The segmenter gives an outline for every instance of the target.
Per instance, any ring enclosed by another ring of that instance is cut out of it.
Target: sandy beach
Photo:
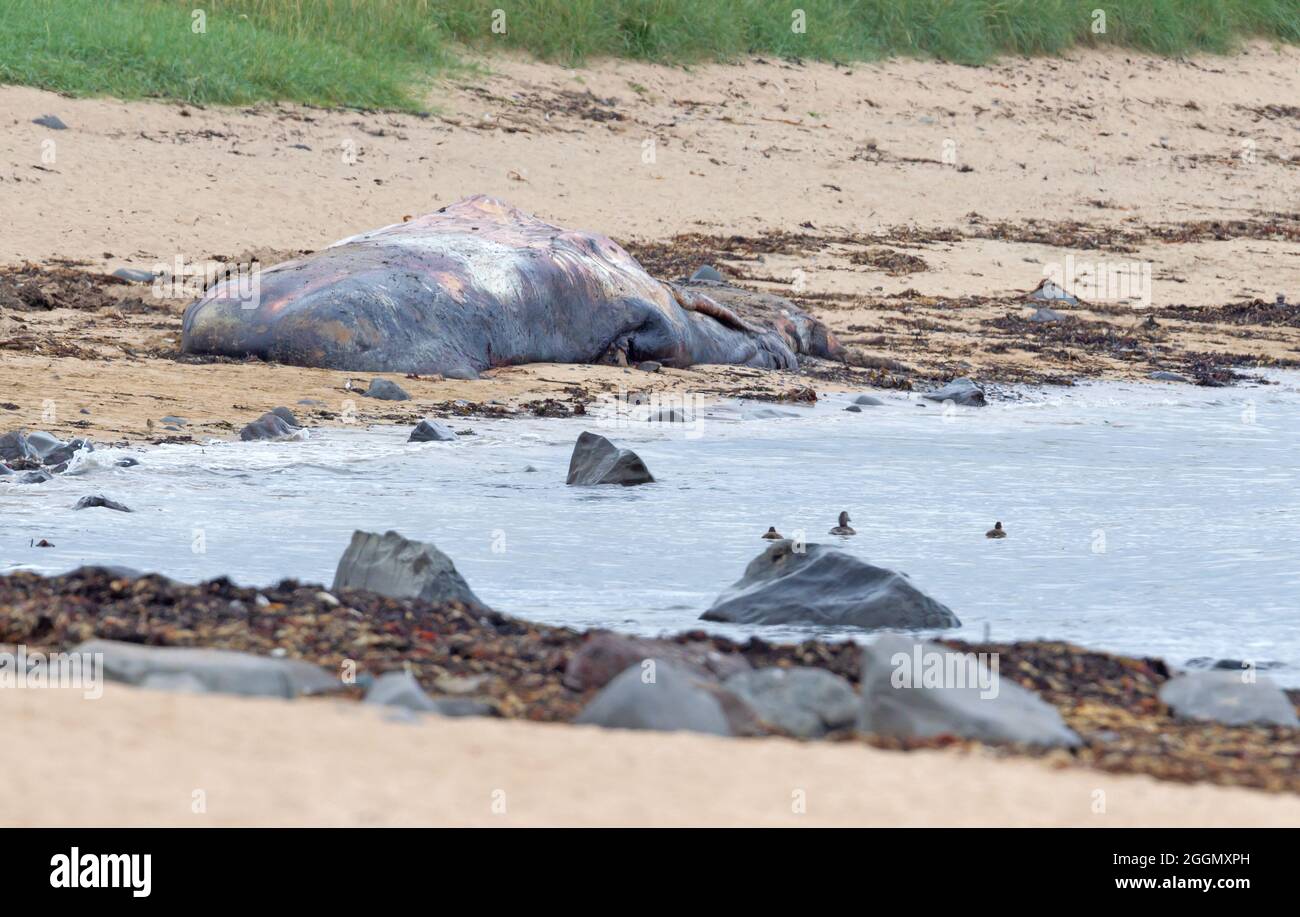
[[[0,85],[0,290],[0,434],[22,428],[109,444],[223,441],[272,406],[289,406],[310,426],[412,424],[424,417],[573,416],[604,395],[675,393],[769,401],[877,388],[924,391],[960,376],[991,386],[1183,376],[1174,386],[1230,384],[1265,368],[1300,368],[1300,111],[1294,104],[1300,49],[1257,42],[1234,56],[1164,59],[1111,49],[969,67],[915,60],[846,65],[761,59],[686,67],[604,60],[578,70],[498,55],[431,88],[427,115],[267,105],[230,111],[170,103],[68,98],[35,89]],[[860,742],[641,733],[529,720],[570,718],[588,696],[561,694],[554,661],[521,672],[519,684],[552,694],[520,700],[512,683],[497,692],[504,718],[403,717],[343,699],[272,700],[162,693],[115,685],[95,703],[60,691],[11,691],[3,704],[15,750],[0,801],[4,825],[472,825],[1275,826],[1300,824],[1293,734],[1184,729],[1153,698],[1163,676],[1131,660],[1139,698],[1066,700],[1068,683],[1050,698],[1074,729],[1124,734],[1124,751],[1003,755],[974,743],[896,750]],[[542,364],[496,368],[473,381],[379,373],[412,393],[411,402],[372,401],[359,394],[375,375],[181,354],[181,318],[190,299],[110,277],[112,271],[209,262],[273,264],[478,193],[495,195],[559,225],[594,230],[621,242],[655,277],[678,278],[711,263],[733,284],[785,296],[824,322],[855,355],[846,361],[806,360],[797,372],[708,365],[646,373],[632,367]],[[3,641],[110,637],[269,651],[290,642],[237,621],[226,631],[150,630],[143,618],[92,623],[52,605],[48,623],[13,600]],[[1150,296],[1073,305],[1069,322],[1036,324],[1026,294],[1068,257],[1090,265],[1147,264]],[[293,653],[332,665],[343,647],[334,631]],[[416,673],[426,683],[462,672],[440,657]],[[69,125],[56,133],[31,122],[50,112]],[[1252,758],[1251,748],[1268,740],[1276,758]],[[1039,669],[1023,678],[1049,694]],[[385,634],[356,644],[384,649]]]
[[[810,744],[781,739],[731,740],[684,734],[650,734],[551,724],[434,718],[411,724],[347,702],[254,700],[163,694],[110,685],[102,699],[88,702],[73,692],[19,692],[6,703],[14,745],[43,751],[14,759],[0,811],[5,825],[344,826],[950,826],[1287,826],[1300,822],[1300,799],[1232,788],[1178,784],[950,752],[889,752],[858,745]]]

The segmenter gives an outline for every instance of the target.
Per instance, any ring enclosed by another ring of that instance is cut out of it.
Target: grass
[[[427,78],[456,65],[456,46],[514,49],[568,64],[609,56],[678,63],[733,59],[749,54],[848,62],[904,54],[978,65],[997,56],[1057,54],[1076,46],[1115,45],[1164,55],[1228,52],[1250,37],[1300,44],[1300,0],[782,0],[276,0],[5,0],[0,3],[0,82],[36,86],[77,95],[110,95],[122,98],[160,97],[202,104],[246,104],[271,100],[367,108],[420,109]],[[1094,32],[1094,9],[1105,10],[1105,33]],[[192,17],[196,7],[204,10],[203,31]],[[803,12],[803,30],[796,28],[796,9]]]

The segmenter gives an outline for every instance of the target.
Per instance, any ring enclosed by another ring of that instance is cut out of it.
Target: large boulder
[[[901,738],[931,738],[947,734],[990,743],[1018,743],[1046,746],[1076,746],[1081,739],[1065,725],[1058,711],[1035,694],[1001,676],[995,663],[992,669],[976,656],[901,635],[884,635],[863,649],[860,677],[861,708],[857,726],[862,732]]]
[[[819,738],[829,731],[853,725],[858,718],[860,701],[852,686],[844,679],[826,670],[811,667],[777,668],[773,667],[739,673],[726,680],[722,686],[748,705],[763,722],[787,734],[803,738]]]
[[[444,424],[436,420],[425,420],[420,421],[411,432],[407,442],[430,442],[453,441],[457,439],[456,433]]]
[[[616,447],[606,438],[590,432],[583,432],[577,440],[571,458],[566,484],[586,486],[609,484],[616,484],[628,486],[654,482],[653,477],[644,463],[634,452]]]
[[[370,591],[393,598],[416,598],[436,604],[455,601],[468,605],[487,607],[473,592],[456,569],[452,560],[433,545],[407,539],[395,531],[389,531],[384,534],[356,531],[338,564],[331,591],[350,589]]]
[[[740,579],[724,592],[700,618],[704,620],[751,624],[809,624],[868,628],[929,629],[961,626],[953,611],[921,592],[899,573],[870,565],[843,551],[823,545],[807,544],[801,552],[791,540],[775,541],[750,563]]]
[[[1211,721],[1233,726],[1258,724],[1300,727],[1296,711],[1287,696],[1271,679],[1259,675],[1248,681],[1243,677],[1244,673],[1218,670],[1178,675],[1164,684],[1159,691],[1160,699],[1170,707],[1176,717],[1183,720]]]
[[[959,378],[936,390],[922,395],[925,399],[938,402],[952,401],[955,405],[979,407],[987,404],[984,391],[968,378]]]
[[[292,438],[300,433],[300,428],[288,420],[277,410],[265,413],[256,420],[243,427],[239,433],[241,441],[276,441]],[[282,409],[287,413],[287,409]]]
[[[601,632],[590,636],[570,659],[564,677],[564,684],[572,690],[581,691],[602,687],[623,671],[648,659],[665,660],[682,669],[705,678],[719,680],[750,670],[751,666],[744,656],[737,653],[721,653],[706,643],[677,644],[668,641],[636,637],[609,632]]]
[[[161,647],[106,640],[92,640],[76,646],[75,653],[102,655],[104,675],[110,680],[150,688],[289,698],[338,690],[342,684],[339,678],[321,667],[299,660],[265,657],[231,651],[201,648]]]
[[[367,390],[362,393],[362,397],[391,401],[401,401],[410,400],[411,396],[398,384],[383,378],[375,378],[370,383]]]
[[[756,731],[757,722],[752,710],[712,681],[662,660],[653,660],[653,665],[634,664],[618,675],[589,702],[574,722],[612,728],[665,731],[688,731],[724,736],[750,734]]]

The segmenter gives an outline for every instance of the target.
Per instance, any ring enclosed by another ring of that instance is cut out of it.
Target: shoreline
[[[55,577],[19,572],[0,577],[0,646],[27,646],[30,652],[66,651],[91,638],[164,646],[194,646],[305,660],[337,673],[350,661],[360,679],[342,695],[359,702],[366,676],[408,670],[429,694],[485,704],[494,719],[570,723],[614,673],[570,666],[573,659],[594,635],[615,633],[604,629],[583,632],[449,603],[441,605],[288,581],[264,588],[238,587],[221,578],[190,586],[147,574],[135,580],[95,567]],[[946,734],[932,739],[899,739],[859,734],[850,727],[809,744],[866,745],[903,754],[937,749],[1015,759],[1028,758],[1073,771],[1147,775],[1167,781],[1244,787],[1275,793],[1300,793],[1300,730],[1277,726],[1231,726],[1176,720],[1157,694],[1173,672],[1162,660],[1120,656],[1056,642],[972,643],[938,637],[933,642],[961,653],[997,653],[1004,676],[1050,703],[1084,742],[1076,749],[983,743]],[[755,668],[804,666],[824,669],[855,685],[858,681],[859,643],[813,641],[774,645],[754,636],[742,643],[697,629],[655,639],[635,638],[665,653],[700,652],[742,657]],[[1300,702],[1300,688],[1285,692],[1293,708]],[[305,698],[293,702],[300,707],[334,701]],[[743,746],[765,739],[738,737],[726,740]]]

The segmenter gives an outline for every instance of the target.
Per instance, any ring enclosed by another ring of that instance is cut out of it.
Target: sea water
[[[1197,656],[1278,664],[1270,673],[1284,684],[1300,684],[1300,375],[1276,373],[1269,384],[1216,389],[1174,385],[1099,383],[1019,392],[982,408],[943,406],[901,393],[879,393],[885,404],[848,413],[849,396],[832,396],[809,408],[734,402],[690,410],[690,423],[649,423],[618,409],[565,419],[451,419],[456,442],[411,444],[408,426],[315,429],[299,441],[100,449],[79,459],[71,472],[39,486],[0,484],[0,570],[64,571],[84,563],[120,564],[190,582],[225,575],[243,585],[265,585],[287,577],[328,585],[353,530],[396,531],[446,551],[480,598],[503,612],[547,623],[658,634],[699,627],[741,638],[754,634],[770,640],[862,637],[855,631],[707,624],[697,618],[767,544],[758,537],[770,526],[907,574],[918,588],[952,608],[964,625],[949,634],[977,640],[1059,639],[1103,650],[1163,657],[1179,667]],[[646,486],[569,487],[564,482],[574,440],[587,428],[639,453],[657,479]],[[92,492],[127,504],[134,513],[71,507]],[[848,510],[857,537],[829,536],[840,510]],[[1000,519],[1009,537],[990,541],[983,533]],[[114,466],[126,453],[141,460],[136,468]]]

